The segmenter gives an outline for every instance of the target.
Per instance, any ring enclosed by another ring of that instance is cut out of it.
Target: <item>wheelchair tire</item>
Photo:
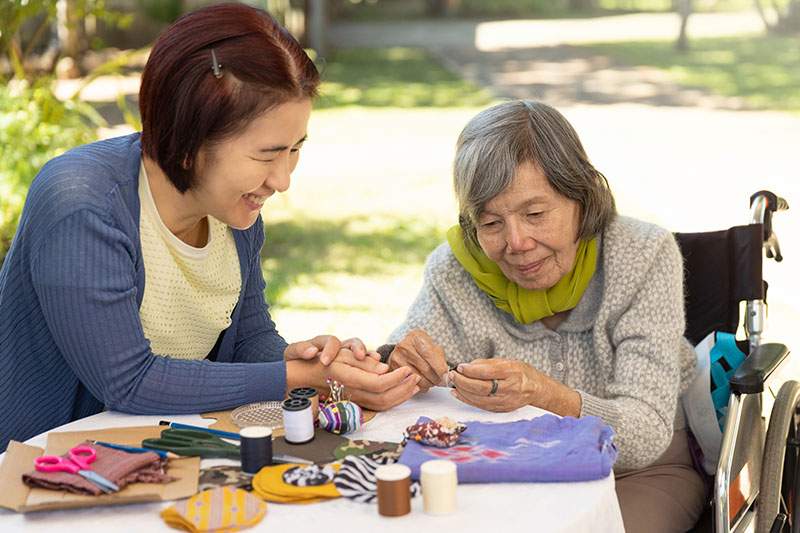
[[[800,414],[797,409],[800,402],[800,384],[796,381],[787,381],[780,389],[772,409],[767,431],[760,483],[760,493],[758,499],[756,533],[769,533],[778,513],[783,512],[788,514],[787,524],[791,524],[791,531],[795,533],[800,531],[800,510],[797,506],[800,489],[798,477],[798,448],[796,444],[800,435]]]

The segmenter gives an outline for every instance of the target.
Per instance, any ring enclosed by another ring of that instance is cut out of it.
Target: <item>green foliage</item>
[[[45,162],[70,148],[95,140],[95,129],[103,121],[89,105],[75,100],[59,101],[53,93],[51,80],[42,79],[31,85],[19,79],[0,86],[0,264],[12,240],[28,187],[38,171]]]
[[[446,70],[433,60],[428,52],[421,49],[399,48],[363,49],[343,50],[336,53],[322,69],[323,84],[321,88],[321,95],[314,107],[320,109],[352,105],[370,107],[448,107],[481,106],[488,104],[492,98],[487,91],[478,88]]]
[[[26,21],[35,17],[41,17],[40,24],[42,30],[56,18],[56,7],[59,0],[3,0],[0,5],[0,54],[16,53],[20,55],[23,50],[16,50],[12,52],[12,42],[17,36],[19,30]],[[105,0],[73,0],[75,4],[77,17],[82,19],[90,15],[111,25],[126,27],[132,22],[132,15],[109,9]],[[37,42],[26,43],[26,49],[31,49]],[[36,31],[35,39],[41,38],[42,32]],[[12,63],[20,58],[11,57]]]
[[[177,19],[183,12],[183,0],[138,0],[138,3],[141,7],[143,11],[151,20],[166,23],[170,23]]]
[[[680,83],[709,90],[717,94],[742,98],[753,108],[800,112],[800,93],[797,89],[800,85],[800,41],[795,37],[772,35],[755,35],[739,37],[692,39],[688,54],[676,51],[673,43],[660,41],[615,43],[592,45],[591,50],[616,58],[628,64],[651,66],[663,69],[672,73]]]

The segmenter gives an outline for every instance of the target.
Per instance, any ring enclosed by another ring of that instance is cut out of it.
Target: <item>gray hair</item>
[[[579,239],[590,239],[605,230],[616,214],[615,202],[606,179],[590,162],[576,132],[562,114],[546,104],[524,100],[516,100],[498,104],[479,113],[465,127],[458,138],[454,166],[454,187],[459,206],[459,222],[468,241],[477,246],[476,223],[486,204],[510,185],[519,165],[530,162],[538,166],[556,192],[579,203],[580,209]]]

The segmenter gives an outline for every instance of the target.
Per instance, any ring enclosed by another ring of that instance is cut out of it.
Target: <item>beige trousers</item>
[[[706,488],[700,475],[694,468],[688,445],[688,435],[686,429],[675,431],[672,441],[665,452],[652,464],[642,469],[615,475],[616,490],[621,510],[626,533],[636,533],[685,532],[693,527],[702,513],[706,500]]]

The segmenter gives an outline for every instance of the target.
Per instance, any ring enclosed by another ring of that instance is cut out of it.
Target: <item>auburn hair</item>
[[[161,33],[153,47],[143,72],[139,96],[139,107],[143,126],[141,141],[143,153],[155,161],[179,191],[184,192],[195,185],[194,163],[201,146],[225,140],[270,108],[295,99],[316,97],[320,79],[316,67],[295,38],[266,12],[243,4],[228,3],[212,5],[184,15]]]

